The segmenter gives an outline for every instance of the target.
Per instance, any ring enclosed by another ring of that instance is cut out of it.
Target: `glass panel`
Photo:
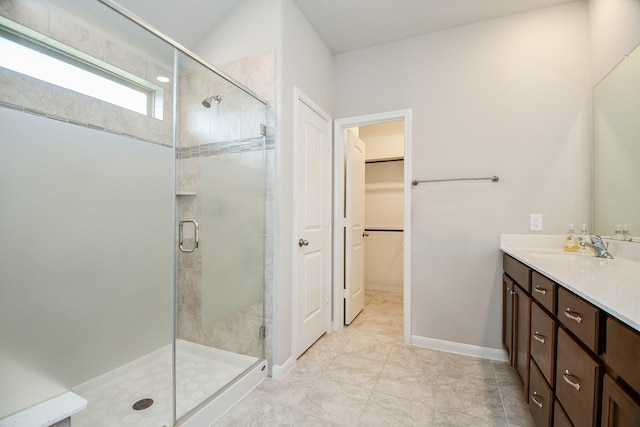
[[[174,229],[175,218],[172,83],[161,83],[164,93],[161,105],[163,120],[158,120],[0,67],[0,125],[2,129],[0,165],[0,221],[0,343],[0,419],[71,390],[88,400],[88,408],[72,418],[74,426],[113,426],[144,419],[150,425],[173,425],[172,374]],[[96,2],[86,2],[86,9],[74,9],[65,1],[64,11],[56,6],[58,2],[0,1],[0,15],[151,82],[159,75],[172,76],[174,49]],[[142,414],[131,409],[135,401],[151,397],[155,403]]]
[[[200,227],[198,251],[178,254],[178,300],[176,376],[176,401],[178,418],[215,393],[264,357],[264,342],[260,334],[263,323],[264,260],[264,141],[260,133],[260,124],[264,122],[265,106],[186,56],[180,56],[178,86],[178,184],[178,216],[180,220],[195,219]],[[184,225],[184,246],[187,251],[194,247],[193,229]]]

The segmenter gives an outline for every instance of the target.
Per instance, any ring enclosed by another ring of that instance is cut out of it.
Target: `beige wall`
[[[366,160],[374,160],[400,158],[404,157],[404,123],[400,121],[368,125],[358,128],[358,133],[361,138],[366,144],[366,149],[365,154]]]
[[[365,160],[401,159],[397,161],[375,162],[365,164],[365,225],[366,229],[402,230],[404,209],[403,175],[404,171],[402,158],[404,154],[404,122],[398,121],[369,125],[356,128],[360,137],[365,144]],[[369,231],[365,241],[365,289],[399,292],[403,292],[403,231]]]
[[[529,213],[543,213],[545,233],[562,233],[568,223],[590,223],[590,86],[586,3],[576,2],[439,32],[336,56],[335,117],[339,118],[409,108],[413,110],[413,149],[405,158],[411,163],[415,179],[499,175],[500,183],[474,182],[422,184],[412,190],[412,335],[496,349],[501,347],[501,267],[498,238],[500,233],[528,233]]]

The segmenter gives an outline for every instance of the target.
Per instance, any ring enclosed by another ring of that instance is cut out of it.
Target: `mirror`
[[[593,183],[594,193],[594,233],[621,240],[640,242],[640,46],[635,49],[604,78],[595,86],[593,96],[594,124],[594,179]]]

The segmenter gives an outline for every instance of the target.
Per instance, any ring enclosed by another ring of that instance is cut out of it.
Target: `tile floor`
[[[215,427],[234,426],[397,426],[511,426],[525,427],[534,426],[527,406],[522,399],[522,385],[517,375],[506,363],[498,362],[407,346],[402,343],[402,295],[367,290],[365,309],[351,325],[340,332],[324,336],[299,359],[296,368],[284,379],[279,381],[269,378],[215,423]]]

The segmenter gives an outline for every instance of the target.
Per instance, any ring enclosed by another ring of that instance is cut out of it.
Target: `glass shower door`
[[[214,395],[264,358],[263,324],[264,274],[264,139],[260,131],[266,110],[263,104],[187,56],[180,55],[178,61],[178,89],[176,169],[177,218],[179,222],[176,291],[177,316],[176,339],[176,414],[179,419]]]

